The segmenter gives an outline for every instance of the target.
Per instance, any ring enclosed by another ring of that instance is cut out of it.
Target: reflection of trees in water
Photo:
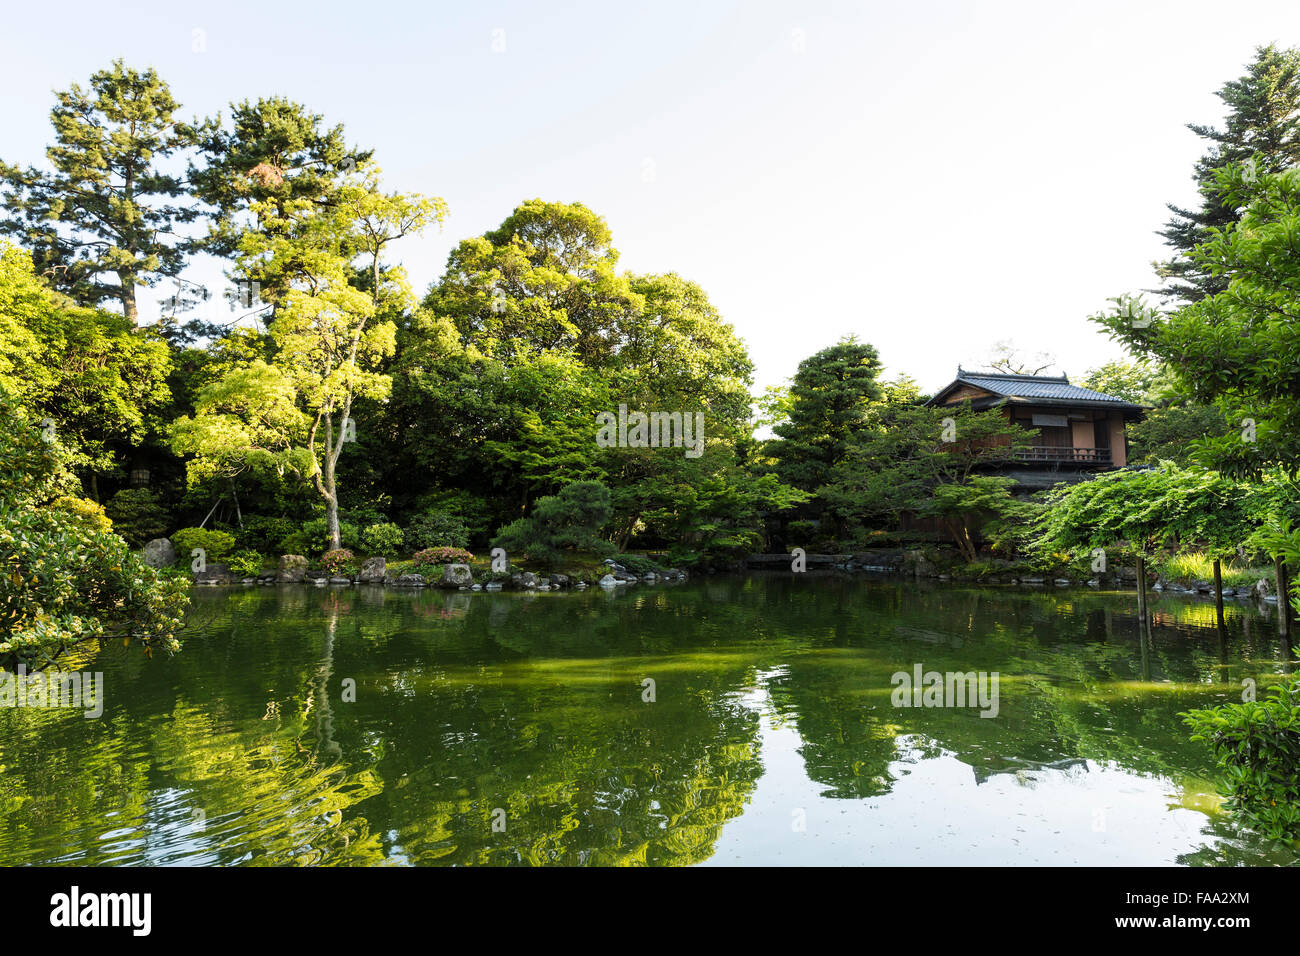
[[[1204,748],[1190,741],[1178,712],[1235,694],[1240,675],[1259,672],[1261,664],[1224,666],[1225,650],[1213,628],[1213,604],[1205,627],[1200,606],[1156,601],[1166,623],[1145,649],[1140,639],[1140,622],[1131,608],[1116,609],[1117,595],[1047,591],[1031,593],[973,589],[927,590],[922,601],[907,597],[907,586],[872,589],[845,587],[833,610],[792,601],[780,583],[767,594],[769,620],[796,603],[800,626],[814,644],[841,646],[838,625],[845,614],[859,623],[852,654],[798,653],[788,656],[784,672],[771,683],[774,703],[783,716],[796,725],[805,745],[800,750],[811,778],[830,787],[827,795],[853,798],[878,794],[892,785],[891,763],[898,759],[894,738],[902,731],[933,741],[974,767],[978,778],[1022,762],[1045,766],[1082,759],[1116,762],[1130,770],[1178,777],[1190,772],[1210,773],[1212,761]],[[981,719],[974,708],[894,708],[889,699],[891,673],[910,670],[919,661],[928,672],[1000,672],[999,716]],[[1229,643],[1236,645],[1233,660],[1260,648],[1260,628],[1247,632],[1248,613],[1229,611]],[[1263,642],[1273,654],[1281,653],[1275,636]]]
[[[757,715],[727,694],[746,677],[735,663],[677,671],[661,662],[634,663],[597,659],[504,664],[477,674],[448,670],[418,695],[393,689],[383,707],[393,727],[379,771],[392,784],[361,808],[399,832],[392,854],[420,863],[681,864],[707,859],[725,821],[740,815],[760,773]],[[641,677],[655,677],[657,701],[642,702]],[[506,810],[505,832],[493,832],[493,810]]]
[[[1188,739],[1177,712],[1236,695],[1240,677],[1267,674],[1278,651],[1276,631],[1230,608],[1226,646],[1196,607],[1159,598],[1145,681],[1132,595],[1007,591],[772,577],[561,595],[355,589],[275,588],[196,592],[196,612],[210,622],[176,659],[147,663],[139,655],[105,647],[91,665],[108,672],[110,711],[98,722],[70,713],[0,713],[0,862],[35,862],[82,851],[87,862],[111,862],[110,830],[147,835],[143,859],[227,862],[683,863],[708,858],[724,823],[742,813],[760,774],[759,717],[739,700],[763,672],[775,718],[799,731],[807,774],[834,797],[859,799],[887,792],[908,762],[942,750],[970,764],[977,776],[1086,758],[1182,780],[1211,771],[1209,754]],[[1000,716],[983,720],[974,709],[892,707],[890,676],[919,662],[928,670],[1001,672]],[[1255,860],[1250,840],[1189,853],[1189,862]],[[357,702],[341,702],[340,682],[357,679]],[[643,677],[657,680],[657,702],[641,702]],[[507,810],[505,833],[491,830],[496,807]],[[195,807],[208,817],[203,829],[188,823]]]

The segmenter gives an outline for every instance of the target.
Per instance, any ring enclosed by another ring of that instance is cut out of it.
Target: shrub
[[[103,506],[88,499],[70,496],[62,496],[51,502],[51,508],[64,514],[91,531],[108,533],[113,531],[113,523],[105,514]]]
[[[598,536],[599,530],[608,522],[613,512],[609,489],[600,482],[588,480],[570,483],[556,496],[543,497],[537,501],[530,517],[518,519],[503,529],[493,543],[511,552],[527,554],[546,565],[556,565],[565,552],[585,551],[608,555],[614,548]]]
[[[325,551],[332,545],[329,538],[326,518],[320,517],[304,522],[301,529],[305,537],[303,541],[305,546],[293,553],[313,553]],[[349,521],[340,520],[339,524],[341,548],[354,549],[360,545],[360,533],[356,524]],[[291,547],[286,551],[295,551]]]
[[[474,555],[468,551],[461,548],[441,547],[423,549],[416,553],[412,560],[417,565],[439,565],[451,563],[468,563],[474,560]]]
[[[420,495],[411,508],[411,515],[438,512],[454,518],[463,523],[468,530],[469,539],[462,545],[467,547],[469,540],[474,540],[479,536],[486,536],[494,525],[497,508],[486,498],[464,491],[448,491],[444,490]],[[449,546],[462,546],[452,541]],[[440,542],[432,542],[429,546],[435,546]],[[415,545],[413,540],[408,542]]]
[[[256,551],[250,550],[242,550],[232,555],[229,559],[228,564],[232,573],[238,577],[254,577],[260,575],[264,564],[262,555]]]
[[[235,539],[232,534],[222,531],[197,528],[185,528],[177,531],[170,537],[179,560],[188,563],[194,549],[203,549],[206,561],[217,561],[229,554],[235,546]]]
[[[437,547],[465,548],[468,544],[470,532],[466,522],[460,516],[444,511],[432,509],[410,519],[407,530],[407,540],[414,547],[423,549]]]
[[[1293,675],[1271,690],[1265,700],[1194,710],[1180,714],[1192,731],[1191,740],[1209,742],[1223,776],[1222,785],[1227,799],[1224,805],[1261,833],[1278,840],[1300,839],[1300,675]]]
[[[633,573],[641,575],[653,572],[657,573],[666,570],[661,565],[646,556],[634,554],[618,554],[613,556],[613,560]]]
[[[105,512],[112,521],[115,532],[122,536],[133,548],[142,548],[148,541],[164,536],[171,525],[171,515],[156,492],[146,488],[127,488],[116,493],[106,503]]]
[[[353,552],[345,548],[325,552],[321,559],[322,568],[332,576],[355,568],[355,558]]]
[[[252,550],[264,554],[301,553],[292,549],[283,548],[286,539],[299,533],[301,529],[300,523],[289,518],[257,515],[244,516],[242,527],[235,531],[238,546],[242,549]]]
[[[376,523],[365,528],[361,535],[361,546],[367,553],[377,555],[394,554],[401,548],[404,538],[403,533],[397,525],[390,523]]]

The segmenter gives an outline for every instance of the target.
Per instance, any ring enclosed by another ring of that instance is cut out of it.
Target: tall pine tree
[[[1300,49],[1280,50],[1270,45],[1258,48],[1254,59],[1242,77],[1225,84],[1217,94],[1229,109],[1223,129],[1188,123],[1188,128],[1213,145],[1195,164],[1194,177],[1203,198],[1199,208],[1189,210],[1168,204],[1174,214],[1160,233],[1175,251],[1170,260],[1154,264],[1165,285],[1154,292],[1190,303],[1225,290],[1227,278],[1211,276],[1191,259],[1190,250],[1210,237],[1211,232],[1238,221],[1242,211],[1224,202],[1213,188],[1214,173],[1225,165],[1254,159],[1258,175],[1277,172],[1300,165]]]
[[[154,285],[164,277],[175,277],[182,269],[193,244],[177,227],[200,216],[198,205],[179,198],[188,196],[185,181],[164,169],[168,157],[197,143],[201,130],[176,118],[180,106],[165,83],[152,68],[141,73],[116,60],[109,69],[93,73],[88,90],[76,85],[57,94],[51,116],[56,142],[46,150],[53,173],[30,167],[24,169],[0,162],[0,182],[8,187],[1,201],[9,216],[0,220],[0,232],[16,236],[31,249],[38,271],[79,304],[94,305],[108,298],[119,301],[123,314],[135,324],[138,317],[136,290],[139,285]]]
[[[283,230],[302,221],[302,211],[308,207],[323,211],[337,203],[348,176],[368,161],[373,152],[347,146],[342,125],[325,127],[323,117],[284,97],[272,97],[232,104],[230,129],[223,128],[220,117],[212,123],[198,149],[206,164],[191,166],[189,174],[197,195],[215,209],[203,247],[208,253],[242,262],[234,278],[258,282],[268,301],[287,292],[296,266],[284,261],[284,271],[276,274],[257,268],[241,251],[248,238]]]

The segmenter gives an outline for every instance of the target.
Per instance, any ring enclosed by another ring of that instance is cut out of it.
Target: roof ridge
[[[1010,373],[993,371],[965,370],[959,365],[957,379],[969,376],[1015,380],[1036,381],[1046,381],[1069,384],[1068,375],[1064,373],[1058,376],[1036,375],[1021,373]]]

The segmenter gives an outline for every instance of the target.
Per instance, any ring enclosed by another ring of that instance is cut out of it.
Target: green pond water
[[[0,709],[0,864],[621,864],[1294,865],[1300,852],[1240,830],[1219,810],[1209,752],[1191,741],[1177,714],[1187,708],[1240,699],[1243,678],[1264,681],[1290,667],[1270,613],[1230,602],[1224,640],[1214,626],[1214,606],[1172,597],[1155,600],[1152,639],[1142,641],[1133,593],[992,589],[811,574],[701,579],[680,585],[532,594],[287,587],[196,589],[182,654],[153,660],[117,642],[82,651],[66,665],[104,673],[105,706],[97,720],[74,710]],[[996,716],[982,717],[980,706],[895,707],[893,674],[924,671],[998,673]]]

